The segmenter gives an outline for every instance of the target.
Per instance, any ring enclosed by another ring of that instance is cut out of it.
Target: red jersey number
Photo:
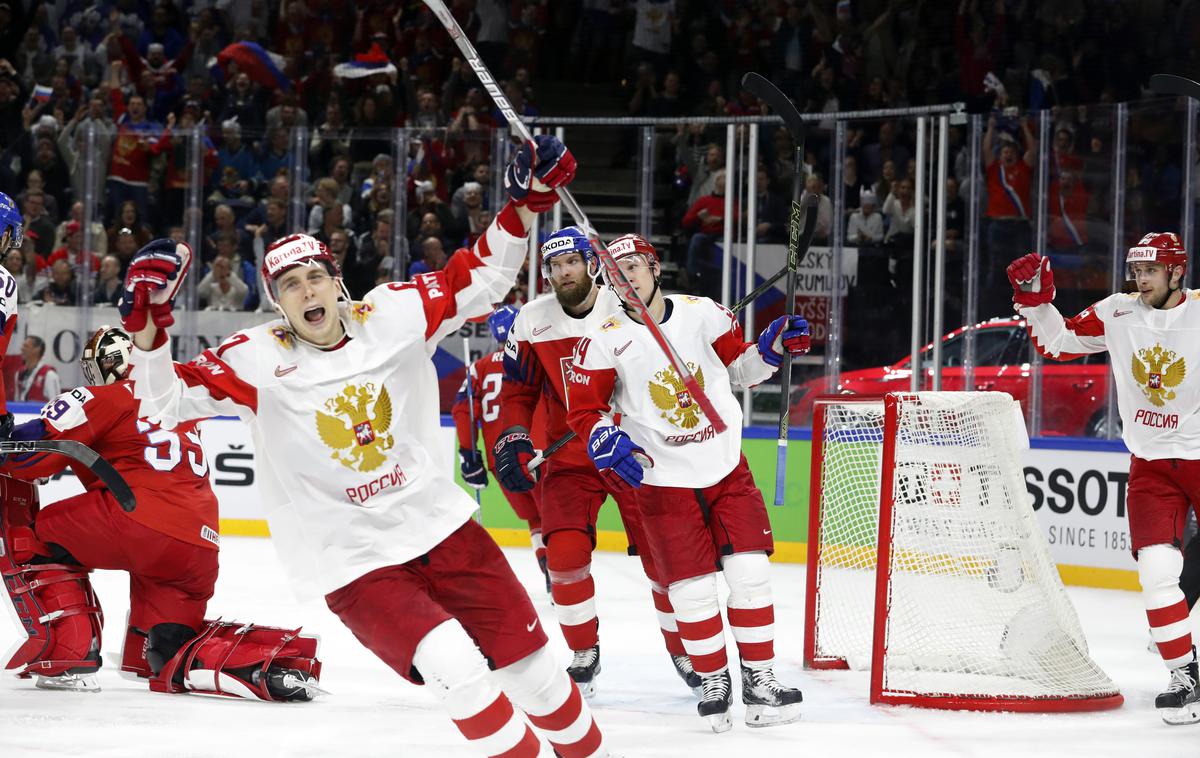
[[[156,471],[165,472],[175,470],[182,462],[185,457],[193,474],[199,478],[207,477],[208,469],[198,433],[194,431],[180,434],[172,430],[157,428],[142,419],[137,419],[137,430],[146,436],[148,444],[144,454],[147,462]]]

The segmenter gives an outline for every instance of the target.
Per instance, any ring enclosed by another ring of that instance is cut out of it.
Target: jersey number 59
[[[165,472],[174,470],[186,456],[188,465],[195,476],[202,478],[207,476],[208,469],[198,433],[193,431],[180,434],[172,430],[157,428],[144,420],[138,418],[137,425],[139,432],[145,435],[148,442],[144,455],[149,465],[157,471]]]

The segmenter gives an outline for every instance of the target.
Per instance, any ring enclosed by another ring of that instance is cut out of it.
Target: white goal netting
[[[885,423],[885,401],[837,400],[823,403],[823,417],[814,428],[814,477],[820,477],[810,545],[809,665],[863,669],[879,666],[872,679],[872,700],[948,707],[1022,707],[1051,710],[1119,705],[1116,686],[1088,656],[1087,644],[1036,519],[1024,483],[1019,451],[1027,445],[1018,405],[1005,393],[943,393],[895,395],[894,427]],[[882,582],[883,617],[876,619],[877,577]],[[881,482],[891,482],[891,509],[881,499]]]

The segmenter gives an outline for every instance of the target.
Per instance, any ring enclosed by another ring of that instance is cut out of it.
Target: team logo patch
[[[289,349],[293,348],[292,336],[291,332],[283,327],[277,326],[270,329],[270,333],[275,340],[283,347]]]
[[[606,332],[620,327],[620,325],[616,317],[610,317],[600,324],[600,332]]]
[[[328,413],[317,411],[316,418],[317,431],[322,442],[333,451],[331,457],[352,470],[368,472],[379,468],[386,460],[385,452],[394,446],[394,438],[389,432],[392,421],[392,405],[389,393],[384,387],[377,395],[373,382],[362,385],[348,385],[341,393],[325,402]]]
[[[1175,399],[1176,393],[1171,389],[1181,384],[1186,374],[1185,359],[1174,351],[1165,349],[1157,344],[1152,348],[1139,350],[1133,355],[1131,370],[1133,379],[1139,386],[1149,402],[1158,407],[1162,407],[1166,401]]]
[[[352,304],[350,311],[351,318],[356,322],[363,325],[374,311],[374,306],[370,302],[364,301],[358,302]]]
[[[679,374],[669,366],[657,372],[648,384],[649,393],[654,404],[661,412],[660,416],[674,425],[686,430],[695,428],[699,424],[703,411],[686,388]],[[688,369],[693,372],[700,387],[705,388],[703,372],[692,363],[687,363]]]

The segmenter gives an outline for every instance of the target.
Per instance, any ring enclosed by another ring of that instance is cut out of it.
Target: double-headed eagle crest
[[[1167,400],[1173,400],[1177,394],[1170,389],[1177,386],[1184,380],[1186,372],[1185,360],[1174,351],[1166,349],[1157,344],[1152,348],[1142,349],[1134,353],[1132,360],[1132,376],[1148,400],[1157,407],[1162,407]]]
[[[334,451],[331,457],[350,469],[365,472],[373,471],[386,461],[384,452],[394,446],[394,438],[389,432],[392,421],[392,405],[389,393],[383,387],[376,397],[374,383],[367,383],[361,386],[349,385],[339,394],[324,403],[330,413],[316,412],[317,431],[322,442]]]
[[[660,417],[685,430],[694,429],[700,422],[702,411],[699,405],[692,396],[673,367],[668,366],[655,374],[653,379],[648,382],[648,389],[653,403],[662,412]],[[688,369],[693,372],[702,390],[705,385],[703,372],[692,363],[687,363]]]

